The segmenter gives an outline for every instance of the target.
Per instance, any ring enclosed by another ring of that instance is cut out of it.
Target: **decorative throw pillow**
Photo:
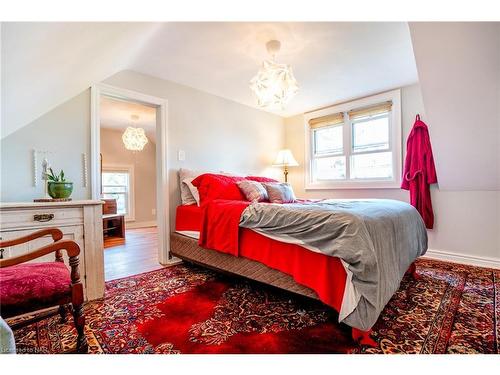
[[[273,182],[277,183],[278,181],[274,179],[266,177],[256,176],[246,176],[248,177],[244,177],[248,180],[259,182]]]
[[[245,196],[248,201],[253,202],[260,202],[268,200],[268,195],[266,190],[264,186],[259,182],[248,180],[244,180],[236,182],[239,188]]]
[[[199,175],[204,172],[200,172],[184,168],[180,168],[178,174],[179,172],[179,177],[181,197],[181,204],[186,205],[196,204],[197,202],[192,193],[188,185],[183,182],[187,179],[191,179],[191,181]]]
[[[182,184],[187,186],[190,192],[192,197],[191,199],[194,199],[195,202],[193,202],[199,206],[200,206],[200,198],[198,190],[192,183],[192,181],[195,179],[193,178],[188,178],[184,180],[183,179]]]
[[[243,177],[231,176],[207,173],[208,174],[203,174],[195,178],[192,183],[198,190],[200,198],[200,204],[202,205],[212,200],[218,199],[237,200],[245,200],[245,198],[238,187],[237,182],[243,180]]]
[[[292,188],[290,184],[286,183],[267,183],[265,182],[261,184],[264,185],[271,203],[276,203],[280,204],[287,203],[292,203],[296,201],[296,197],[295,196]]]

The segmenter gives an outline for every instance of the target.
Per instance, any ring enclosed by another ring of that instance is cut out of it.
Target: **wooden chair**
[[[47,228],[19,238],[0,242],[0,247],[10,247],[31,241],[49,234],[54,242],[25,254],[10,258],[0,260],[0,305],[2,318],[7,318],[51,307],[59,306],[59,311],[62,321],[66,320],[67,306],[71,309],[78,335],[77,340],[77,351],[81,353],[87,352],[87,341],[84,333],[85,319],[83,312],[84,294],[79,272],[79,259],[80,247],[76,242],[68,240],[62,240],[63,234],[58,228]],[[44,319],[52,313],[38,314],[32,319],[12,325],[13,329]],[[32,260],[55,252],[55,262],[33,263],[25,263]],[[69,258],[70,272],[63,261],[61,250],[65,250]]]

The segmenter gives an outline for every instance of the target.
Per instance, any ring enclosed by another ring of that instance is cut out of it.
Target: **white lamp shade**
[[[273,166],[280,167],[287,166],[285,167],[293,166],[297,166],[299,165],[292,153],[290,149],[284,149],[279,151],[277,156],[273,164]]]
[[[293,74],[291,67],[285,64],[279,64],[270,60],[266,60],[257,74],[250,82],[250,87],[256,97],[260,107],[275,109],[284,109],[285,106],[298,91],[298,87],[297,82]]]
[[[127,149],[133,151],[141,151],[148,142],[144,129],[140,128],[131,127],[127,127],[125,131],[122,136],[122,140],[126,148]]]

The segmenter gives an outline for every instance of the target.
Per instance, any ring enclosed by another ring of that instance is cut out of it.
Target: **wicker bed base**
[[[183,260],[196,264],[221,272],[239,276],[266,284],[293,293],[313,299],[319,300],[318,296],[313,290],[295,282],[292,277],[284,273],[268,267],[261,263],[249,259],[236,257],[231,255],[200,247],[197,240],[177,233],[172,233],[170,242],[171,248],[170,253],[175,256]],[[352,327],[352,338],[362,346],[376,347],[379,345],[370,337],[371,331],[361,331]]]
[[[245,258],[241,258],[226,254],[213,250],[203,248],[199,246],[197,240],[177,233],[172,233],[170,242],[171,248],[170,253],[175,256],[183,260],[200,265],[215,270],[243,277],[279,288],[296,294],[315,299],[319,299],[316,293],[311,289],[299,284],[290,276],[282,272],[268,267],[261,263]]]

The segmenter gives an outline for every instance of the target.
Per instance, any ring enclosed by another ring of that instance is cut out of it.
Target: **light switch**
[[[179,150],[178,153],[178,161],[184,161],[185,159],[185,151],[183,150]]]

